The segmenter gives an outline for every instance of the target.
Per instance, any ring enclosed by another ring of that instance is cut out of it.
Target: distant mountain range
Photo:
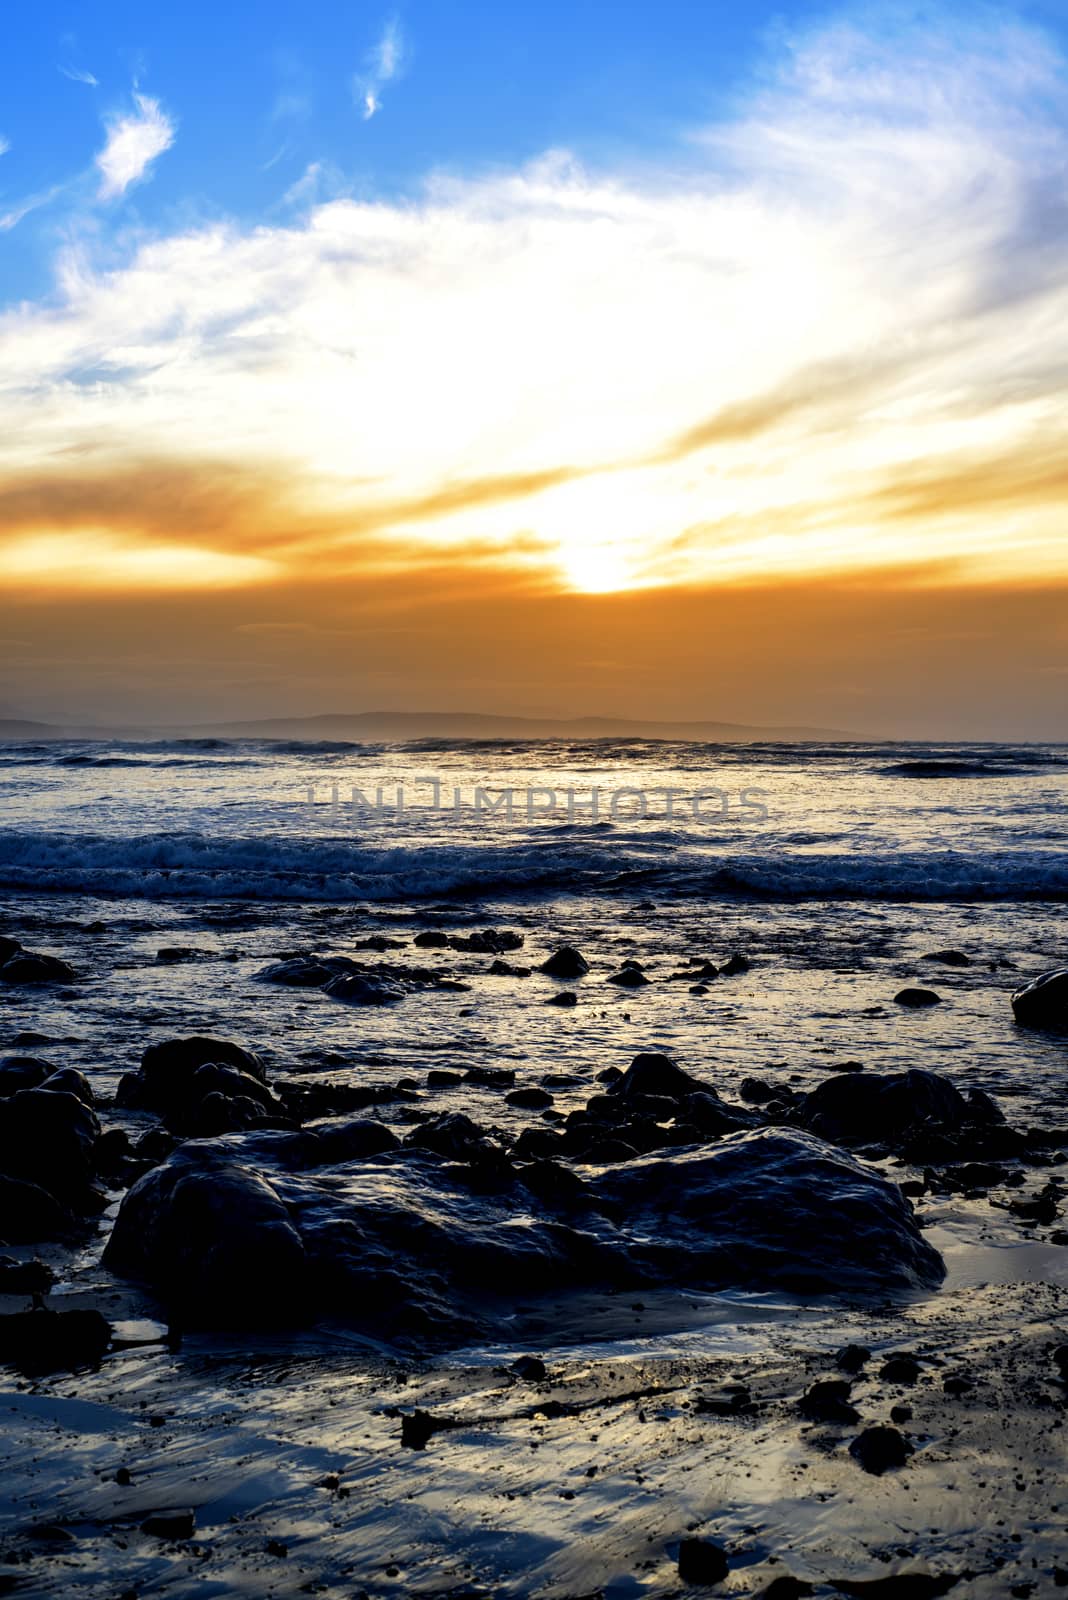
[[[841,730],[804,726],[770,726],[708,721],[667,721],[615,717],[541,718],[462,712],[405,712],[375,711],[174,726],[80,727],[17,719],[0,719],[0,739],[39,741],[54,739],[146,739],[218,738],[276,740],[377,742],[428,739],[512,740],[535,739],[598,740],[627,738],[718,742],[839,740],[857,737]]]

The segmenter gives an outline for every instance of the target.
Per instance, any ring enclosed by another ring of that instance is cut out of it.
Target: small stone
[[[865,1471],[874,1475],[882,1475],[885,1471],[902,1467],[913,1453],[913,1447],[895,1428],[879,1425],[866,1428],[849,1446],[849,1452]]]
[[[195,1531],[195,1512],[190,1508],[153,1513],[141,1523],[141,1531],[159,1539],[170,1541],[180,1541],[192,1538]]]
[[[898,992],[894,997],[895,1003],[903,1007],[916,1009],[927,1008],[941,1003],[941,997],[933,991],[924,988],[914,987],[908,987]]]
[[[871,1357],[871,1352],[868,1348],[855,1344],[850,1344],[838,1350],[835,1357],[835,1363],[838,1368],[851,1374],[855,1374],[862,1370]]]
[[[730,1569],[728,1558],[724,1549],[713,1541],[703,1539],[689,1538],[680,1542],[678,1558],[678,1570],[680,1578],[686,1583],[698,1585],[713,1585],[719,1583],[728,1576]]]

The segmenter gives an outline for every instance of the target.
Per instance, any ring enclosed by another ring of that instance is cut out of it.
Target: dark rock
[[[0,1294],[12,1294],[46,1295],[55,1280],[55,1274],[47,1264],[36,1259],[22,1263],[9,1256],[1,1256],[0,1261]]]
[[[902,1467],[914,1452],[912,1446],[898,1430],[887,1426],[877,1425],[865,1429],[849,1446],[849,1452],[865,1471],[874,1475],[881,1475],[886,1471]]]
[[[77,1069],[72,1067],[63,1067],[52,1072],[40,1086],[49,1092],[71,1093],[89,1108],[95,1107],[95,1095],[87,1077]]]
[[[441,1088],[459,1086],[464,1080],[460,1073],[446,1069],[430,1069],[426,1076],[426,1083],[428,1088]]]
[[[1011,1003],[1015,1021],[1021,1026],[1064,1032],[1068,1031],[1068,967],[1043,973],[1012,995]]]
[[[571,981],[589,972],[589,965],[579,951],[569,946],[564,946],[553,953],[547,960],[540,964],[538,970],[552,977]]]
[[[406,941],[393,939],[381,934],[374,934],[355,941],[354,949],[367,950],[379,953],[395,949],[401,949],[406,947]]]
[[[893,1423],[900,1425],[912,1420],[914,1414],[912,1406],[904,1404],[898,1404],[891,1407],[890,1412],[890,1418]]]
[[[437,1433],[454,1429],[459,1425],[454,1419],[446,1417],[436,1417],[424,1410],[416,1409],[413,1413],[402,1415],[400,1443],[403,1449],[424,1450],[432,1437]]]
[[[0,1060],[0,1098],[7,1098],[21,1090],[35,1088],[44,1083],[56,1070],[48,1063],[32,1056],[10,1056]]]
[[[509,1370],[524,1382],[539,1383],[546,1381],[547,1371],[544,1361],[536,1357],[526,1355],[518,1358],[512,1362]]]
[[[399,1150],[334,1167],[325,1179],[303,1170],[302,1137],[283,1133],[246,1134],[241,1153],[257,1170],[238,1165],[232,1143],[189,1142],[135,1184],[122,1202],[104,1260],[119,1275],[140,1278],[200,1325],[253,1322],[264,1315],[307,1323],[327,1310],[380,1337],[443,1345],[489,1333],[512,1300],[574,1288],[664,1285],[709,1289],[732,1286],[856,1297],[933,1286],[944,1275],[940,1258],[920,1233],[897,1188],[844,1154],[792,1129],[729,1136],[707,1149],[572,1172],[547,1159],[511,1168],[499,1146],[464,1116],[431,1118]]]
[[[709,1086],[683,1070],[665,1055],[642,1052],[635,1057],[628,1068],[610,1084],[606,1094],[630,1101],[640,1097],[653,1096],[672,1101],[680,1101],[693,1094],[714,1093]]]
[[[344,957],[322,957],[310,954],[303,954],[290,957],[265,967],[255,974],[256,980],[292,987],[322,987],[335,977],[355,969],[355,963]]]
[[[862,1600],[936,1600],[947,1593],[960,1581],[962,1575],[932,1574],[921,1572],[903,1572],[868,1580],[830,1580],[831,1586],[841,1593]]]
[[[111,1329],[106,1320],[95,1310],[56,1311],[42,1307],[0,1317],[0,1360],[15,1367],[26,1376],[39,1376],[51,1372],[98,1365],[111,1341]]]
[[[636,988],[646,986],[651,982],[638,967],[625,965],[617,972],[608,976],[605,981],[621,987]]]
[[[211,1326],[268,1322],[300,1322],[307,1319],[307,1263],[303,1244],[279,1195],[268,1181],[235,1161],[231,1153],[203,1142],[180,1147],[166,1162],[139,1179],[125,1195],[102,1259],[118,1275],[148,1282],[168,1300]]]
[[[831,1423],[857,1423],[860,1419],[859,1413],[849,1402],[851,1383],[841,1380],[820,1380],[811,1385],[798,1402],[798,1408],[804,1416],[817,1421]]]
[[[141,1531],[146,1534],[170,1542],[188,1541],[194,1537],[196,1524],[195,1513],[192,1509],[175,1509],[177,1510],[158,1511],[152,1514],[141,1523]]]
[[[950,1081],[935,1073],[913,1068],[907,1072],[884,1075],[866,1072],[837,1075],[824,1081],[805,1098],[803,1113],[804,1124],[831,1140],[880,1142],[900,1136],[918,1123],[954,1131],[970,1121],[969,1104]]]
[[[0,964],[6,963],[8,959],[22,950],[22,946],[18,940],[7,936],[0,936]]]
[[[426,930],[416,935],[413,941],[414,945],[421,948],[441,949],[448,948],[450,941],[447,934],[439,930]]]
[[[498,955],[521,948],[524,943],[524,936],[514,931],[506,930],[485,929],[467,936],[454,935],[448,941],[450,946],[457,951]]]
[[[403,1141],[405,1146],[431,1152],[448,1160],[460,1162],[476,1162],[499,1157],[502,1149],[488,1134],[463,1113],[445,1113],[430,1120],[410,1132]]]
[[[898,1354],[890,1357],[879,1370],[878,1376],[885,1382],[901,1385],[913,1385],[918,1382],[921,1370],[920,1364],[916,1357],[908,1354]]]
[[[945,949],[929,952],[923,955],[921,959],[938,963],[942,965],[960,968],[970,966],[972,961],[964,952],[954,949]]]
[[[8,1176],[43,1187],[65,1205],[82,1210],[95,1171],[94,1150],[101,1129],[94,1112],[73,1094],[40,1088],[19,1091],[5,1102],[0,1128],[0,1169]]]
[[[505,1096],[506,1104],[522,1109],[541,1110],[548,1108],[553,1104],[553,1096],[544,1089],[536,1087],[515,1089]]]
[[[927,1008],[941,1003],[941,997],[931,990],[918,987],[905,987],[894,996],[895,1003],[903,1007],[917,1009]]]
[[[570,1008],[576,1006],[578,1002],[578,997],[574,991],[561,991],[549,997],[547,1004],[566,1008]]]
[[[304,1166],[331,1166],[362,1159],[399,1149],[401,1142],[396,1134],[384,1124],[370,1119],[355,1119],[348,1121],[321,1125],[317,1128],[302,1135],[301,1147]]]
[[[0,1237],[14,1244],[35,1243],[68,1237],[78,1226],[70,1211],[59,1203],[54,1196],[40,1185],[0,1175]]]
[[[334,999],[357,1005],[387,1005],[397,1003],[405,997],[405,989],[391,978],[370,972],[351,972],[337,975],[329,980],[323,988],[323,993]]]
[[[531,977],[533,970],[530,966],[516,965],[497,957],[491,964],[487,971],[489,975],[522,978]]]
[[[854,1344],[850,1344],[839,1349],[835,1357],[835,1364],[841,1370],[855,1375],[860,1372],[871,1358],[872,1353],[869,1348]]]
[[[743,955],[736,953],[729,956],[728,961],[719,968],[719,976],[731,976],[743,974],[749,972],[751,968],[751,963],[748,958]]]
[[[150,1110],[169,1118],[180,1117],[204,1097],[193,1090],[194,1077],[204,1065],[230,1067],[248,1075],[262,1084],[266,1084],[266,1072],[258,1056],[231,1041],[204,1036],[194,1036],[183,1039],[174,1039],[151,1045],[143,1052],[140,1069],[135,1073],[125,1074],[119,1082],[115,1105],[125,1109]]]
[[[464,1081],[484,1087],[495,1088],[509,1088],[515,1085],[516,1074],[514,1069],[485,1067],[474,1067],[467,1070],[463,1075]]]
[[[728,1556],[722,1547],[709,1539],[688,1538],[680,1541],[678,1557],[678,1573],[683,1582],[694,1585],[709,1586],[720,1583],[729,1575],[730,1567]]]
[[[11,985],[24,985],[71,982],[77,977],[74,969],[61,959],[47,954],[35,953],[20,950],[9,956],[0,967],[0,982]]]
[[[748,1104],[763,1105],[775,1099],[779,1092],[776,1088],[764,1080],[753,1077],[745,1077],[738,1088],[739,1097]]]
[[[804,1600],[815,1593],[813,1584],[789,1574],[784,1574],[777,1577],[760,1593],[759,1600]]]

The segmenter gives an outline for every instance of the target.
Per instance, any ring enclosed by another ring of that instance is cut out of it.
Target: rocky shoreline
[[[990,1093],[923,1066],[883,1072],[846,1060],[808,1087],[764,1069],[721,1091],[712,1064],[647,1048],[586,1078],[561,1066],[534,1081],[499,1059],[409,1073],[271,1070],[257,1041],[157,1028],[138,1059],[105,1091],[84,1071],[48,1059],[49,1033],[21,1028],[0,1064],[0,1358],[12,1368],[5,1463],[16,1487],[0,1589],[47,1594],[69,1582],[100,1594],[184,1593],[199,1566],[228,1592],[633,1595],[716,1587],[733,1594],[1024,1595],[1068,1585],[1068,1548],[1045,1505],[1068,1397],[1068,1294],[1057,1281],[964,1290],[954,1285],[953,1256],[964,1236],[1062,1249],[1068,1118],[1018,1125]],[[388,1009],[399,1030],[407,1006],[477,993],[480,978],[540,989],[541,1003],[576,1008],[595,983],[621,994],[668,987],[695,1000],[748,974],[751,957],[692,955],[672,966],[561,945],[527,954],[523,932],[489,927],[364,936],[340,952],[294,949],[233,981],[320,996],[358,1019]],[[226,1405],[254,1422],[249,1382],[284,1436],[297,1394],[324,1413],[350,1409],[320,1482],[293,1477],[290,1503],[251,1511],[257,1547],[203,1517],[203,1492],[177,1494],[190,1439],[169,1417],[195,1416],[226,1368]],[[707,1355],[656,1353],[666,1334],[685,1348],[711,1307],[736,1293],[777,1305],[764,1344],[724,1367]],[[50,996],[76,1015],[83,995],[76,958],[30,950],[0,938],[0,983],[7,994]],[[1068,1032],[1068,973],[1054,970],[1018,987],[1011,1001],[1018,1027]],[[1014,1550],[962,1506],[1017,1482],[1034,1524]],[[430,1491],[417,1457],[438,1463],[431,1477],[447,1508],[434,1537],[373,1496],[403,1471],[409,1496]],[[823,1501],[781,1493],[760,1523],[751,1481],[771,1459],[780,1475],[827,1480]],[[107,1433],[87,1477],[65,1483],[48,1429],[82,1438],[77,1406],[91,1437]],[[950,1548],[912,1523],[936,1482],[940,1505],[956,1493]],[[489,1502],[520,1530],[479,1557],[472,1530]],[[543,1476],[524,1467],[533,1449],[566,1461],[551,1516]],[[159,1426],[143,1437],[128,1401],[140,1388],[157,1397]],[[913,983],[891,996],[904,1013],[938,1006],[938,991]],[[725,1473],[753,1519],[742,1525],[712,1499]],[[910,1527],[897,1544],[846,1531],[865,1518]],[[598,1445],[607,1427],[616,1441],[574,1480],[578,1434]],[[550,1334],[554,1324],[574,1345],[607,1340],[614,1354],[559,1355]],[[581,1512],[585,1555],[554,1527]],[[641,1548],[635,1503],[659,1484]],[[963,951],[932,951],[931,969],[968,967]],[[291,1352],[248,1363],[233,1340]],[[499,1349],[501,1363],[457,1362],[456,1352]],[[405,1559],[381,1556],[387,1538],[409,1540]],[[615,1352],[623,1324],[644,1353]],[[850,1507],[839,1526],[816,1503]],[[196,959],[172,945],[163,965]]]

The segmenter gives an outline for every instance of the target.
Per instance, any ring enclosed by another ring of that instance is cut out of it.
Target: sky
[[[6,16],[0,79],[0,716],[166,723],[385,708],[819,724],[881,736],[1068,738],[1068,6],[728,4],[356,5],[45,3]]]

